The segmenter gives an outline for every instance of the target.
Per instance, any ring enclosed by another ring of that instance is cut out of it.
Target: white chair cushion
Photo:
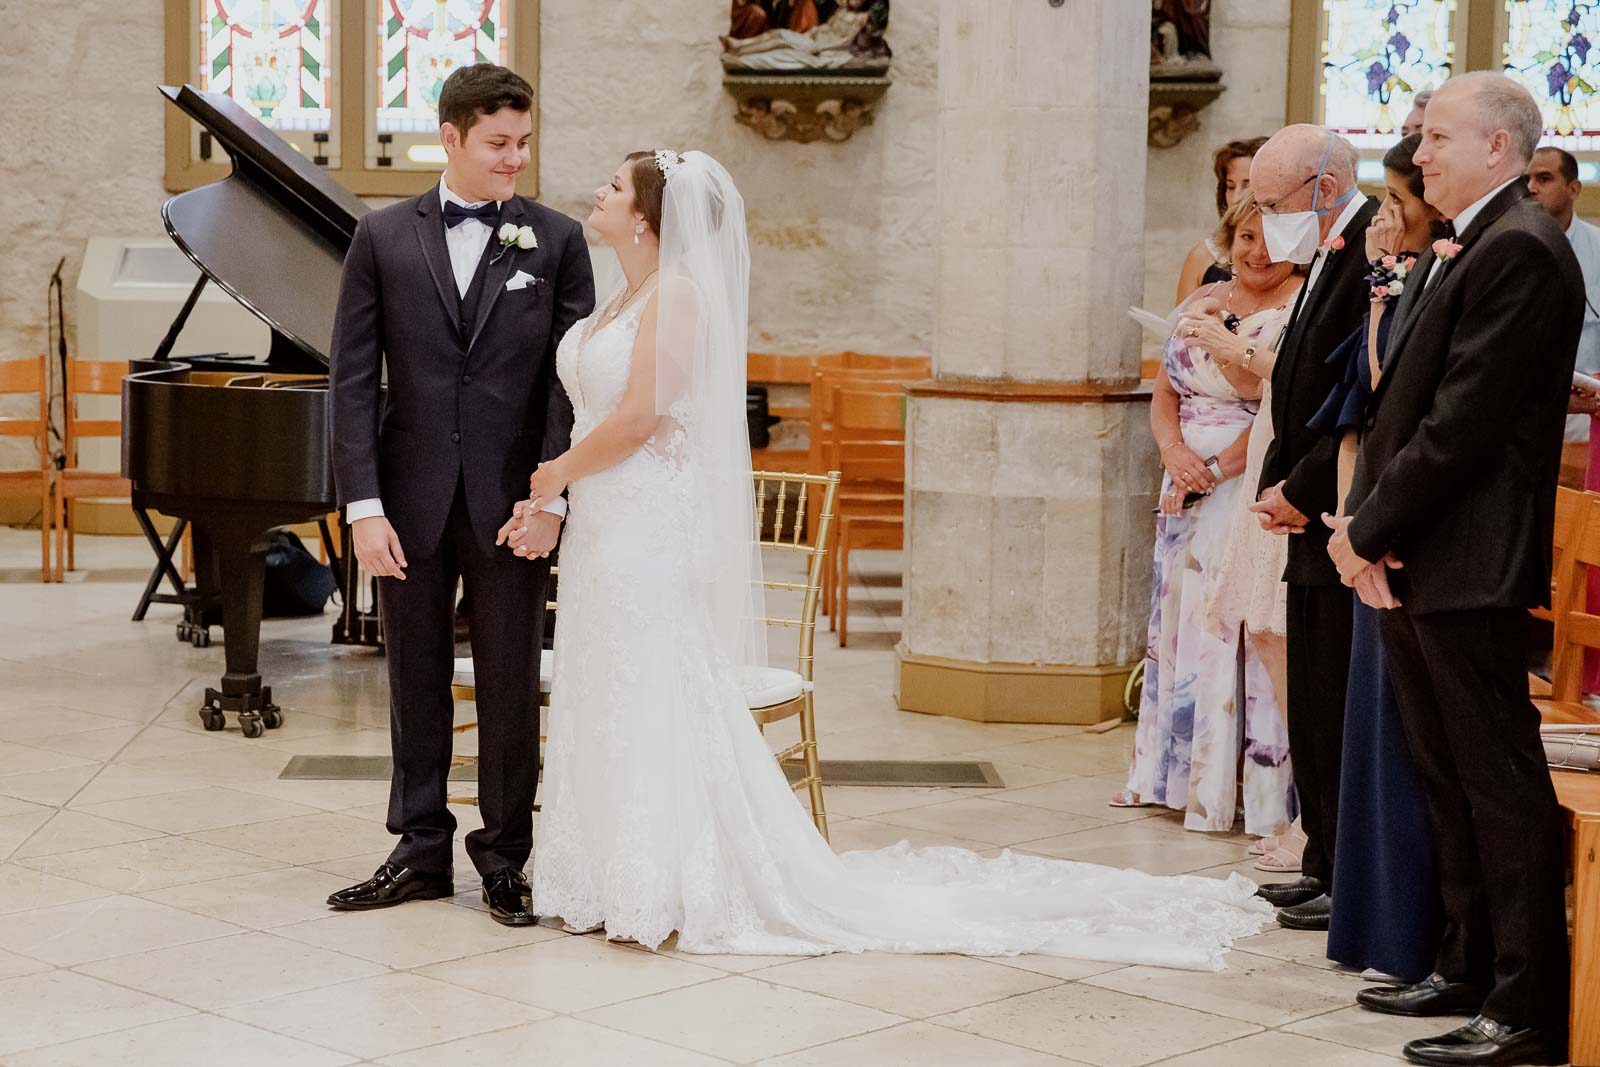
[[[471,687],[475,685],[474,664],[469,656],[454,659],[454,671],[452,685]],[[541,693],[550,694],[553,676],[553,656],[547,653],[541,656],[539,669]]]
[[[774,706],[798,698],[804,690],[804,681],[799,673],[779,668],[765,667],[740,667],[739,680],[747,699],[747,706],[753,710]]]

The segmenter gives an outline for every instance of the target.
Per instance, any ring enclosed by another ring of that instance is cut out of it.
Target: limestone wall
[[[1150,150],[1147,164],[1145,230],[1145,306],[1163,314],[1171,308],[1177,279],[1184,257],[1196,241],[1209,233],[1216,221],[1215,184],[1209,164],[1213,147],[1232,139],[1272,134],[1284,123],[1289,39],[1290,0],[1218,0],[1213,4],[1212,57],[1224,70],[1225,93],[1200,115],[1201,127],[1174,148]]]

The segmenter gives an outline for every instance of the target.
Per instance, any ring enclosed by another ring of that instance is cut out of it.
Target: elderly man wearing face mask
[[[1335,509],[1338,453],[1333,441],[1307,426],[1336,382],[1326,359],[1361,323],[1366,307],[1364,236],[1379,203],[1357,192],[1355,151],[1347,141],[1320,127],[1296,124],[1279,131],[1258,151],[1251,168],[1252,186],[1260,203],[1265,241],[1272,259],[1311,265],[1279,347],[1271,381],[1271,414],[1276,436],[1265,457],[1254,510],[1265,529],[1291,536],[1284,579],[1287,584],[1287,725],[1306,844],[1300,879],[1262,887],[1259,895],[1278,908],[1297,908],[1298,926],[1324,928],[1332,908],[1334,851],[1344,712],[1352,630],[1352,601],[1327,553],[1328,530],[1310,518]]]

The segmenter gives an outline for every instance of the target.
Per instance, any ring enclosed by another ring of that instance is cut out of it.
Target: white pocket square
[[[533,276],[519,269],[507,282],[505,286],[506,290],[513,291],[523,289],[536,280]]]

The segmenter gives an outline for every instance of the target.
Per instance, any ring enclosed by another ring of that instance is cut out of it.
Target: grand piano
[[[223,180],[168,199],[162,210],[166,231],[202,274],[153,357],[133,362],[122,392],[122,474],[132,481],[135,511],[154,510],[186,522],[194,535],[196,587],[175,598],[187,606],[178,637],[203,645],[219,599],[227,669],[217,688],[207,688],[199,714],[207,730],[223,729],[227,712],[237,714],[244,736],[257,738],[283,721],[258,668],[265,555],[273,528],[322,520],[337,508],[328,435],[328,365],[342,261],[366,206],[232,99],[186,86],[159,91],[202,125],[232,158],[233,172]],[[271,327],[271,346],[264,357],[212,353],[174,358],[170,353],[206,284],[214,283]],[[381,644],[375,616],[357,607],[362,580],[348,552],[344,561],[333,558],[344,605],[333,639],[350,643]],[[170,562],[172,539],[160,567],[175,579]]]

